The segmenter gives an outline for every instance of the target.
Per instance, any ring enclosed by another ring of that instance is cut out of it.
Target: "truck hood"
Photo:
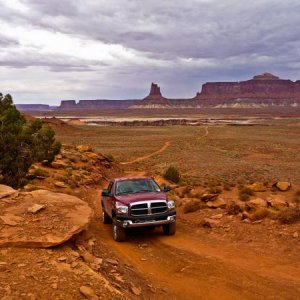
[[[146,192],[144,193],[129,194],[123,195],[115,196],[115,199],[119,202],[124,203],[122,204],[128,205],[134,202],[152,200],[167,200],[167,197],[165,193],[163,192],[154,192],[152,193]]]

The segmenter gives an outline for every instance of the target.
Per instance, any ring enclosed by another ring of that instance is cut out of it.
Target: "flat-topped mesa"
[[[74,100],[62,100],[60,105],[59,109],[76,109],[76,101]]]
[[[273,75],[269,73],[262,73],[264,74],[254,76],[253,79],[239,82],[211,82],[205,83],[202,87],[201,93],[197,93],[196,97],[194,98],[199,104],[208,106],[241,104],[262,105],[291,105],[300,106],[300,81],[294,82],[290,80],[285,80]]]

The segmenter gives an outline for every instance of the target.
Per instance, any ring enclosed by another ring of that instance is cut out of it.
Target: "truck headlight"
[[[175,202],[172,200],[171,200],[167,202],[168,208],[169,209],[174,209],[175,207]]]
[[[128,214],[128,207],[124,205],[120,204],[116,204],[116,213],[119,214],[126,214],[124,215]]]

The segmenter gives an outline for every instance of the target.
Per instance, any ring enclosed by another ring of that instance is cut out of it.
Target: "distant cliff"
[[[255,107],[278,106],[283,106],[300,107],[300,80],[294,82],[290,80],[285,80],[273,75],[269,73],[254,76],[251,80],[236,82],[208,82],[203,85],[201,91],[197,93],[195,97],[187,99],[172,99],[164,97],[161,92],[160,87],[156,84],[152,82],[150,91],[148,96],[141,100],[80,100],[77,104],[75,100],[65,100],[61,101],[60,110],[84,109],[117,109],[140,108],[180,108],[213,107]]]
[[[75,100],[62,100],[60,105],[58,109],[61,110],[72,110],[83,109],[87,110],[94,109],[127,109],[132,106],[140,100],[80,100],[77,104]]]
[[[248,105],[256,106],[260,105],[264,106],[273,105],[289,105],[300,106],[300,81],[283,80],[269,73],[264,73],[261,75],[254,76],[252,80],[237,82],[213,82],[205,83],[202,87],[201,93],[197,93],[195,99],[199,105],[204,106]]]
[[[55,109],[55,108],[48,106],[50,105],[38,104],[16,104],[17,109],[21,111],[47,111]]]

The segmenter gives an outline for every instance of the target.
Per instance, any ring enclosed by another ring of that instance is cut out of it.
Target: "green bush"
[[[0,178],[0,183],[10,185],[17,188],[27,183],[24,178],[30,167],[33,163],[38,162],[46,161],[49,163],[53,161],[56,154],[60,153],[61,144],[54,139],[55,132],[48,126],[43,128],[41,120],[36,120],[32,122],[27,122],[23,115],[19,112],[13,104],[12,96],[8,95],[4,96],[0,93]]]
[[[105,155],[109,162],[115,162],[115,160],[114,156],[110,153],[109,153]]]
[[[49,177],[49,173],[45,170],[38,168],[34,170],[34,175],[44,177]]]
[[[166,179],[171,181],[175,183],[179,183],[180,179],[180,173],[178,169],[174,167],[172,167],[172,166],[168,168],[165,172],[163,176]]]

